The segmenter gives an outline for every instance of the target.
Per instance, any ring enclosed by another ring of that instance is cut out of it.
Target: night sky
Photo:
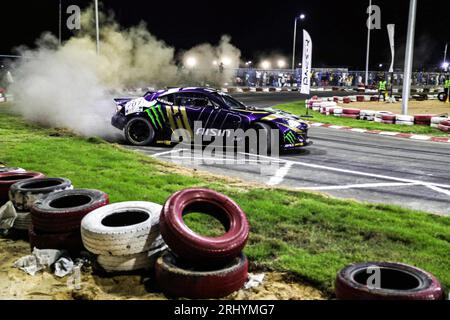
[[[108,10],[113,10],[119,23],[124,27],[135,25],[142,20],[146,22],[150,31],[168,44],[178,49],[186,49],[203,42],[216,44],[223,33],[232,36],[232,43],[242,51],[243,60],[256,60],[264,54],[280,53],[290,57],[292,51],[293,21],[296,14],[304,13],[308,16],[299,28],[304,27],[310,32],[314,43],[313,67],[334,66],[349,67],[353,69],[363,69],[365,64],[366,34],[365,22],[367,18],[366,11],[369,0],[359,0],[336,1],[328,0],[284,0],[265,3],[261,1],[194,1],[103,0],[103,6]],[[4,0],[0,7],[1,12],[0,25],[1,34],[0,47],[0,54],[14,53],[13,48],[23,44],[31,46],[43,31],[53,31],[56,35],[58,28],[58,0],[26,1],[12,1]],[[429,1],[419,0],[416,36],[415,68],[435,68],[442,62],[445,43],[450,41],[450,1],[437,0]],[[372,46],[371,69],[377,69],[379,63],[390,64],[390,53],[386,25],[390,23],[396,23],[397,58],[396,67],[402,67],[406,34],[409,0],[374,0],[374,4],[379,5],[382,11],[382,30],[373,31]],[[77,0],[63,0],[64,5],[78,4],[83,8],[93,1]],[[69,32],[64,32],[64,38],[71,36]]]

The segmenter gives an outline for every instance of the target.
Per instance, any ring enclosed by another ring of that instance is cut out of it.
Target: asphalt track
[[[392,204],[442,215],[450,215],[450,144],[409,140],[385,136],[373,135],[342,131],[326,128],[311,128],[310,135],[315,144],[295,154],[286,154],[276,158],[239,154],[246,159],[245,163],[236,163],[222,154],[204,158],[193,157],[190,151],[182,151],[161,147],[127,147],[129,148],[163,160],[177,163],[184,166],[217,174],[263,184],[324,193],[340,198],[351,199],[375,203]],[[302,99],[297,92],[288,93],[261,93],[239,94],[233,95],[248,105],[257,106],[271,106],[281,103],[296,101]],[[329,96],[331,93],[321,93]]]

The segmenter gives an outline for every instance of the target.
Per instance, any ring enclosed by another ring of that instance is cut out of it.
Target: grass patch
[[[172,168],[146,156],[128,151],[119,146],[106,143],[98,139],[87,139],[75,136],[64,130],[45,129],[29,124],[0,108],[0,162],[42,172],[51,177],[68,177],[77,188],[90,188],[103,190],[109,194],[112,202],[139,200],[163,203],[174,192],[187,187],[209,187],[226,194],[237,201],[247,214],[251,225],[251,237],[245,251],[252,263],[252,267],[290,272],[298,279],[305,280],[332,296],[334,279],[337,272],[349,263],[368,261],[396,261],[415,265],[435,274],[445,286],[450,287],[450,219],[404,209],[394,206],[366,204],[334,199],[314,194],[275,189],[230,186],[225,179],[215,178],[209,180],[199,176],[181,174]],[[201,232],[221,232],[221,225],[213,225],[210,220],[194,215],[188,219],[190,227]]]
[[[429,126],[413,125],[415,126],[394,125],[379,123],[372,121],[359,120],[348,118],[344,118],[324,115],[319,112],[309,110],[310,115],[315,116],[309,121],[330,124],[371,130],[390,131],[404,133],[418,134],[438,136],[448,136],[448,133],[443,132],[435,128]],[[296,115],[302,115],[306,114],[305,102],[303,101],[293,103],[283,104],[274,107]]]

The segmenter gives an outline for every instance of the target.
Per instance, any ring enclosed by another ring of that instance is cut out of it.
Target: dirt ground
[[[167,298],[155,288],[152,279],[141,275],[124,275],[109,277],[94,275],[89,270],[82,274],[81,290],[75,290],[70,284],[70,277],[58,278],[49,271],[41,272],[33,277],[13,267],[14,262],[21,257],[31,254],[28,242],[21,240],[13,240],[6,238],[0,238],[0,300],[135,300],[163,300]],[[237,300],[245,299],[256,300],[310,300],[327,299],[324,295],[316,289],[309,286],[291,281],[286,281],[287,275],[280,273],[267,273],[263,284],[256,288],[249,290],[241,290],[226,299]]]
[[[437,100],[430,100],[426,101],[409,101],[409,115],[426,114],[433,114],[437,115],[444,114],[450,114],[450,104],[443,103]],[[353,102],[350,104],[339,104],[343,107],[355,108],[363,110],[388,111],[392,112],[396,114],[401,114],[402,104],[400,103],[370,102]]]

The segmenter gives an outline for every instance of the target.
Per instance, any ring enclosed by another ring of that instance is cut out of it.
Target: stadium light
[[[286,67],[286,61],[282,59],[281,59],[277,61],[277,64],[280,69],[282,69]]]
[[[265,60],[261,62],[261,66],[262,68],[268,70],[266,69],[271,69],[271,65],[270,61],[266,60]]]
[[[442,67],[446,72],[450,66],[450,63],[449,62],[445,62],[442,64]]]
[[[228,66],[231,65],[231,59],[227,57],[224,57],[221,62],[222,62],[224,66]]]
[[[186,66],[189,68],[194,68],[197,64],[197,59],[194,57],[188,57],[186,60]]]

